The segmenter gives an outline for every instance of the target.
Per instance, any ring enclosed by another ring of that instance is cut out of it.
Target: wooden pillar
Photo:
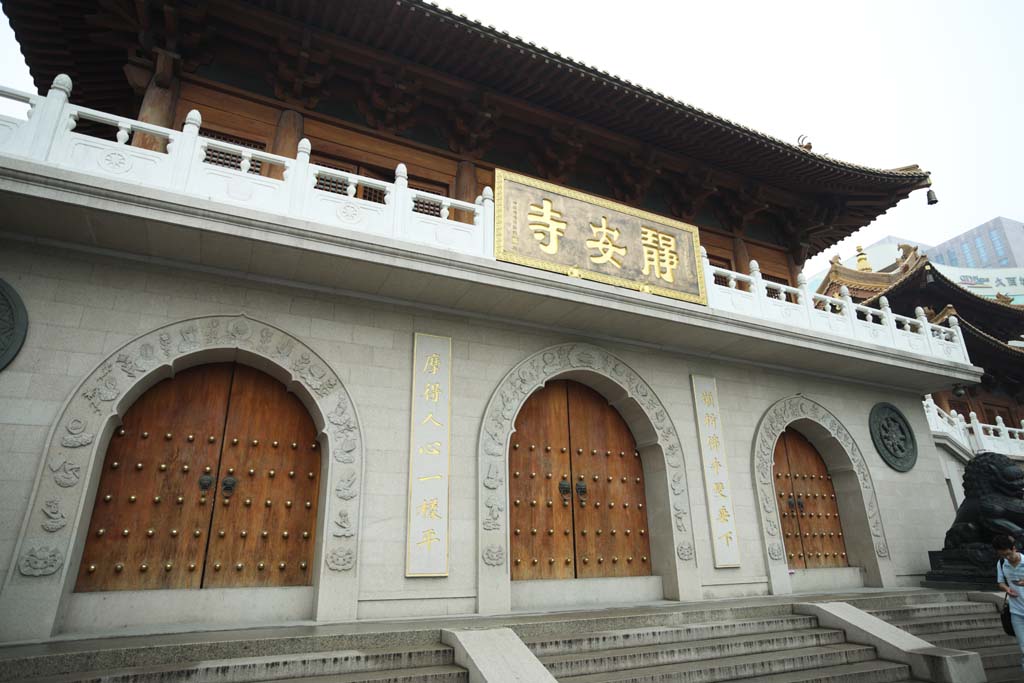
[[[933,394],[933,399],[937,406],[947,413],[950,413],[949,396],[949,391],[941,391]]]
[[[473,161],[465,160],[458,162],[455,180],[455,199],[471,203],[475,201],[477,194],[476,165]],[[465,211],[457,211],[454,215],[455,220],[468,223],[472,223],[472,215]]]
[[[744,274],[750,274],[750,263],[751,259],[745,243],[740,233],[734,232],[733,247],[734,260],[737,272]]]
[[[802,263],[798,265],[795,258],[794,258],[792,253],[787,253],[787,262],[790,275],[790,286],[796,286],[798,281],[798,277],[802,269]]]
[[[138,116],[139,121],[167,128],[174,127],[174,117],[180,90],[180,81],[174,73],[174,65],[178,55],[161,50],[155,50],[156,58],[155,68],[145,87],[142,104]],[[137,132],[132,139],[132,146],[165,153],[167,140],[161,137]],[[141,67],[127,66],[126,73],[130,82],[145,73]]]
[[[293,110],[283,110],[280,115],[276,126],[275,135],[269,150],[270,153],[289,158],[295,158],[297,153],[297,147],[304,135],[304,119],[301,114]],[[265,164],[264,167],[266,176],[277,179],[283,179],[283,167],[273,164]]]

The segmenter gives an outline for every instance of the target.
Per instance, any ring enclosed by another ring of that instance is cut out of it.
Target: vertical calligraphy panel
[[[700,444],[700,449],[713,551],[716,568],[740,567],[740,557],[730,478],[717,390],[717,384],[713,377],[691,375],[696,419]]]
[[[451,378],[451,338],[416,332],[414,340],[411,407],[406,576],[447,576],[449,545]]]

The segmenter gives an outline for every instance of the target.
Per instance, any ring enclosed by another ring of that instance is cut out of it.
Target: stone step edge
[[[949,618],[921,618],[898,620],[893,621],[883,620],[892,625],[902,629],[906,627],[937,625],[946,625],[967,622],[989,622],[993,624],[999,624],[999,614],[992,614],[965,615],[961,617]],[[956,630],[951,630],[950,632],[956,632]]]
[[[930,611],[940,611],[940,609],[965,609],[970,613],[978,612],[979,613],[993,611],[993,606],[987,603],[974,601],[964,601],[962,602],[939,602],[914,605],[898,606],[887,608],[869,609],[861,611],[881,617],[880,615],[892,612],[898,612],[919,610]]]
[[[901,683],[916,683],[918,679],[913,679],[909,665],[883,660],[871,660],[817,669],[807,669],[795,671],[790,671],[758,677],[755,683],[816,683],[822,680],[826,675],[832,678],[855,676],[858,681],[868,674],[882,672],[901,672],[902,676],[892,679]],[[755,679],[738,679],[749,681],[753,683]]]
[[[273,683],[372,683],[410,680],[417,677],[461,676],[461,680],[469,682],[469,673],[462,667],[453,664],[428,667],[420,667],[405,669],[396,669],[371,672],[357,672],[349,674],[332,674],[316,677],[312,679],[308,677],[299,678],[273,679]]]
[[[545,665],[570,662],[599,657],[603,659],[635,653],[651,653],[669,649],[682,651],[712,648],[746,642],[755,644],[761,642],[768,643],[777,639],[810,638],[827,637],[838,638],[843,643],[844,633],[836,629],[815,628],[790,631],[715,638],[692,641],[685,641],[618,648],[568,654],[556,654],[537,657]],[[786,648],[765,649],[763,653],[776,652]]]
[[[33,683],[44,680],[56,683],[124,678],[128,680],[155,675],[164,677],[187,672],[205,671],[248,666],[275,665],[285,665],[319,659],[369,658],[393,655],[408,655],[413,657],[438,653],[453,658],[452,648],[442,644],[434,646],[384,648],[373,650],[345,650],[235,658],[223,660],[185,661],[170,664],[78,672],[72,672],[44,678],[29,678]],[[373,674],[386,669],[362,669],[354,673]],[[250,680],[278,680],[258,678],[259,674],[254,674]],[[403,667],[399,670],[416,667],[415,663],[412,667]]]
[[[647,673],[698,671],[713,672],[717,669],[721,669],[759,663],[784,661],[788,659],[811,658],[832,655],[853,655],[861,658],[855,662],[844,661],[843,665],[866,661],[877,661],[874,647],[861,645],[844,644],[811,647],[749,655],[734,656],[647,667],[636,667],[628,670],[586,674],[559,677],[559,681],[570,683],[597,683],[601,681],[614,681],[617,676],[626,676]],[[806,671],[821,671],[841,664],[822,666],[812,663],[798,668],[790,668],[780,673]],[[760,681],[762,676],[771,674],[762,674],[754,679],[709,678],[704,680],[722,681],[743,680]]]
[[[795,615],[789,615],[780,617],[732,622],[711,622],[674,626],[648,626],[630,629],[619,629],[580,633],[570,633],[560,636],[552,635],[521,639],[529,647],[550,643],[578,641],[597,637],[611,638],[650,633],[666,633],[692,631],[720,628],[726,626],[735,629],[781,621],[787,622],[797,628],[813,628],[817,627],[817,621],[813,616]],[[758,633],[773,633],[779,631],[767,626],[765,630],[757,631],[752,630],[743,635],[752,635]]]

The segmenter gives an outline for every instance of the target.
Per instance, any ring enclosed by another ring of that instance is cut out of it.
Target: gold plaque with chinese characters
[[[414,336],[410,437],[408,520],[407,529],[406,576],[448,576],[450,472],[451,368],[452,359],[451,338],[416,332]]]
[[[700,266],[698,229],[694,226],[529,177],[497,169],[495,179],[495,257],[500,260],[691,302],[706,304],[704,273]]]

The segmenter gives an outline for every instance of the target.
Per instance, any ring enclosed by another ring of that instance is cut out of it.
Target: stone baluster
[[[973,442],[975,452],[989,450],[986,443],[987,436],[984,432],[983,426],[974,410],[969,413],[969,419],[970,427],[973,438]]]
[[[801,305],[806,319],[806,324],[809,328],[813,328],[814,299],[813,294],[809,289],[806,276],[802,272],[797,275],[797,287],[799,291],[797,303]]]
[[[484,252],[483,256],[487,258],[494,258],[494,224],[495,220],[494,207],[494,197],[492,187],[484,187],[482,195],[482,213],[479,218],[483,230],[484,242]]]
[[[714,273],[705,246],[700,246],[700,258],[701,264],[704,274],[705,287],[708,289],[709,303],[710,303],[711,291],[715,283]]]
[[[39,160],[47,160],[55,150],[56,142],[63,137],[65,132],[72,129],[74,122],[68,119],[69,115],[66,110],[72,87],[72,81],[65,73],[55,77],[47,94],[33,109],[26,125],[28,129],[25,134],[25,147],[16,151],[22,152],[28,157]]]
[[[936,405],[931,395],[932,394],[926,394],[922,403],[929,425],[933,431],[937,431],[940,423]]]
[[[289,164],[285,170],[283,177],[286,187],[285,195],[287,206],[287,214],[296,217],[302,217],[304,210],[307,194],[311,192],[317,182],[310,172],[310,162],[311,144],[308,138],[303,138],[298,142],[295,160]]]
[[[1008,441],[1009,435],[1004,421],[1002,417],[997,415],[995,419],[996,425],[992,435],[1002,440]]]
[[[389,205],[393,218],[393,236],[406,239],[405,228],[411,217],[412,203],[408,186],[408,172],[405,163],[399,163],[396,168],[395,175],[395,180],[391,190],[386,194],[385,203]]]
[[[957,345],[961,352],[963,360],[966,362],[970,362],[966,344],[960,327],[958,318],[955,316],[949,316],[947,323],[952,333],[956,340]]]
[[[895,319],[889,303],[886,297],[882,296],[879,300],[879,304],[881,311],[882,324],[886,328],[888,337],[892,346],[897,347],[897,328]],[[930,394],[927,400],[931,401]]]
[[[839,297],[842,302],[842,313],[846,318],[850,326],[852,340],[857,338],[857,322],[856,309],[848,288],[845,284],[840,289]]]
[[[749,262],[751,280],[750,289],[753,298],[754,310],[759,313],[765,308],[768,295],[767,289],[760,268],[759,264],[755,259]]]
[[[919,306],[915,308],[915,317],[919,324],[919,333],[923,337],[927,350],[930,355],[934,355],[936,351],[931,330],[931,325],[922,307]]]
[[[171,158],[172,176],[171,183],[173,189],[184,192],[187,188],[192,166],[202,164],[203,159],[199,152],[199,133],[202,123],[202,117],[198,110],[193,109],[187,113],[182,133],[173,137],[167,147],[167,153]]]

